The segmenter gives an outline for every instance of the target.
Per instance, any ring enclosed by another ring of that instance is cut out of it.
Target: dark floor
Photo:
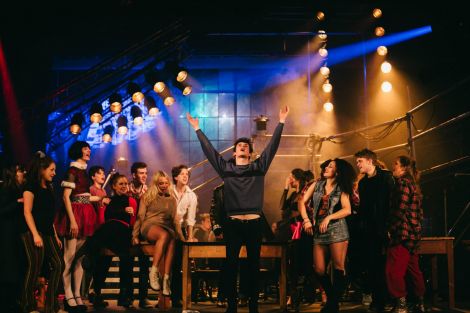
[[[106,309],[98,310],[94,310],[92,306],[90,306],[88,312],[124,312],[128,311],[135,312],[154,312],[163,311],[165,310],[153,309],[141,309],[137,308],[138,302],[134,301],[135,308],[126,309],[117,305],[116,301],[112,300],[108,302],[111,304]],[[427,305],[429,312],[470,312],[470,303],[464,304],[457,304],[457,309],[453,310],[453,311],[446,309],[446,303],[441,303],[437,306]],[[193,304],[191,310],[196,310],[202,313],[220,312],[221,313],[225,312],[225,308],[218,308],[213,302],[205,302],[203,303]],[[340,312],[367,312],[367,307],[360,304],[346,302],[341,305]],[[261,303],[259,307],[260,312],[268,313],[281,312],[277,304],[266,301],[265,303]],[[300,307],[300,312],[320,312],[321,307],[319,303],[314,303],[313,305],[305,304]],[[182,312],[182,309],[170,309],[165,311],[166,312],[176,313]],[[241,313],[249,312],[245,306],[237,310]],[[154,301],[152,302],[156,304],[158,302]]]

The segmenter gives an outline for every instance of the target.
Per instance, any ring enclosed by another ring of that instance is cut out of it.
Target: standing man
[[[372,299],[369,310],[372,312],[383,312],[386,298],[385,269],[385,251],[387,240],[387,235],[386,222],[389,215],[391,202],[391,195],[394,185],[393,173],[378,166],[377,157],[376,153],[368,149],[363,149],[355,154],[357,167],[360,173],[365,175],[359,182],[359,194],[360,202],[358,211],[360,223],[361,240],[359,241],[363,250],[361,254],[366,262],[365,267],[366,278],[363,291],[366,295],[372,293]]]
[[[134,162],[131,167],[132,180],[129,186],[129,195],[134,198],[139,206],[141,198],[147,190],[148,188],[146,184],[147,176],[147,164],[143,162]],[[150,262],[149,257],[142,253],[138,256],[139,264],[139,308],[151,308],[153,307],[148,298],[148,282]]]
[[[193,230],[196,220],[196,214],[198,201],[196,194],[192,191],[188,185],[190,175],[188,167],[182,164],[172,168],[173,187],[171,191],[177,202],[177,214],[180,218],[181,230],[182,228],[186,241],[195,241],[193,235]],[[177,308],[181,307],[182,287],[181,263],[182,261],[182,241],[176,239],[175,252],[172,273],[173,286],[172,291],[172,307]]]
[[[250,139],[245,137],[237,139],[234,144],[233,158],[227,161],[217,152],[200,128],[198,119],[187,113],[187,120],[196,132],[204,153],[213,167],[224,181],[224,207],[228,218],[224,227],[224,235],[227,245],[226,250],[227,260],[227,292],[228,304],[227,313],[237,312],[237,301],[236,296],[237,276],[240,250],[242,245],[246,244],[249,272],[249,313],[258,313],[258,304],[259,262],[262,237],[262,224],[261,220],[264,196],[264,177],[278,149],[284,124],[290,109],[286,106],[279,111],[279,122],[270,141],[258,159],[251,161],[251,156],[253,149]]]

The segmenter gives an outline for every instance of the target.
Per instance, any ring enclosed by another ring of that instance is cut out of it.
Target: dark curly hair
[[[82,149],[85,147],[91,148],[89,144],[87,142],[83,141],[75,141],[71,146],[68,151],[68,155],[71,160],[77,160],[83,157]]]
[[[171,171],[172,175],[173,183],[176,184],[176,180],[175,178],[180,174],[183,169],[189,169],[187,165],[182,164],[180,165],[173,167]],[[190,176],[190,173],[189,174]]]
[[[356,179],[356,173],[354,167],[348,162],[342,159],[337,158],[333,160],[336,165],[336,181],[338,185],[342,191],[349,195],[353,195],[353,189],[354,183]]]

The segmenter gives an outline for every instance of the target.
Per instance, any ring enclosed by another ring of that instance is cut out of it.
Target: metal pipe
[[[192,189],[194,191],[196,191],[200,189],[218,178],[220,177],[218,176],[214,176],[216,177],[213,177],[209,179],[201,184],[197,186]]]
[[[199,162],[192,166],[188,168],[189,171],[193,170],[193,169],[202,165],[208,162],[208,159],[204,159],[204,160]],[[224,150],[220,152],[219,153],[219,154],[223,154],[229,151],[233,150],[234,146],[232,145],[233,146],[229,147]]]
[[[415,140],[430,132],[434,131],[452,124],[462,119],[466,118],[470,116],[470,111],[467,112],[462,114],[438,125],[434,127],[420,133],[412,137],[413,140]]]
[[[374,153],[375,151],[377,153],[386,151],[406,147],[408,146],[408,143],[404,143],[400,144],[383,148],[378,149],[374,149]],[[346,155],[348,156],[343,156],[337,158],[344,159],[352,158],[355,156],[353,155]]]

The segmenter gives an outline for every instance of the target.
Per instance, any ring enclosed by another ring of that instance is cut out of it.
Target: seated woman
[[[101,250],[105,248],[109,249],[119,257],[120,294],[118,300],[118,306],[131,307],[132,303],[133,288],[132,287],[132,258],[130,254],[132,227],[135,221],[135,217],[137,209],[137,204],[134,198],[128,196],[128,182],[127,177],[118,173],[111,178],[111,185],[114,193],[105,211],[105,223],[98,228],[93,235],[87,239],[85,243],[77,252],[71,267],[72,272],[76,263],[85,254],[94,266],[93,273],[95,297],[94,304],[95,307],[102,307],[106,305],[101,296],[101,288],[103,287],[109,267],[109,263],[106,256],[102,255]]]
[[[163,295],[168,296],[171,294],[170,285],[170,275],[174,252],[175,236],[178,235],[181,241],[185,241],[181,230],[180,219],[176,213],[176,200],[170,193],[171,180],[167,174],[162,171],[158,171],[153,177],[151,185],[141,200],[137,219],[133,229],[132,240],[133,244],[139,244],[141,238],[150,242],[154,242],[155,246],[152,266],[149,275],[149,279],[151,288],[158,291],[161,287],[160,275],[158,269],[161,259],[164,258]]]

